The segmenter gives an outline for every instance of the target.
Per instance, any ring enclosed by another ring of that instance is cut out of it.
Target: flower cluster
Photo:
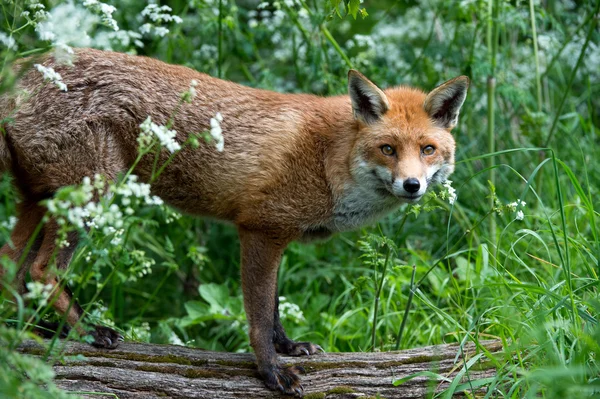
[[[177,132],[169,129],[165,126],[159,125],[153,122],[149,116],[140,126],[141,132],[142,132],[138,141],[139,141],[143,148],[152,142],[152,137],[154,136],[159,139],[160,145],[165,147],[169,151],[173,153],[181,149],[181,145],[175,140]]]
[[[286,320],[291,320],[297,323],[304,321],[304,316],[302,311],[298,305],[288,301],[286,297],[280,295],[279,300],[279,311],[281,319]]]
[[[52,24],[46,25],[46,21],[50,18],[50,13],[45,10],[45,6],[38,2],[33,2],[28,6],[29,10],[21,12],[21,16],[25,18],[29,24],[33,25],[38,35],[41,40],[54,40],[55,36],[51,29]]]
[[[222,133],[221,122],[224,120],[220,112],[216,112],[216,116],[210,119],[210,133],[211,137],[215,140],[215,144],[217,151],[222,152],[224,148],[224,139]]]
[[[134,275],[140,278],[151,273],[152,267],[155,263],[155,260],[147,257],[145,252],[141,250],[133,250],[130,254],[135,266],[129,269]]]
[[[440,191],[440,197],[443,199],[447,199],[452,206],[455,202],[457,197],[456,190],[452,185],[452,181],[451,180],[447,180],[442,184],[445,190]]]
[[[522,209],[526,206],[526,202],[519,199],[517,201],[507,204],[506,208],[512,212],[516,212],[516,214],[515,219],[520,221],[524,219],[524,213]]]
[[[10,36],[5,33],[0,31],[0,44],[1,44],[5,47],[10,50],[14,50],[17,48],[15,39],[11,36]]]
[[[53,286],[50,284],[44,284],[37,281],[27,282],[26,287],[28,292],[24,296],[25,299],[37,300],[40,307],[45,307],[48,303],[48,301],[52,293]]]
[[[519,199],[516,201],[507,204],[503,204],[500,199],[495,196],[494,192],[493,195],[495,207],[494,205],[494,211],[499,215],[503,215],[505,212],[514,213],[516,212],[515,219],[519,221],[524,220],[525,215],[524,214],[523,209],[526,205],[526,202]]]
[[[67,86],[62,80],[61,75],[55,71],[52,67],[46,67],[42,65],[38,64],[34,64],[34,66],[43,76],[44,80],[48,81],[52,83],[56,86],[62,91],[67,91]]]
[[[90,38],[85,31],[82,34],[81,30],[92,24],[95,17],[84,9],[71,3],[61,4],[53,8],[51,12],[46,11],[44,5],[37,3],[31,3],[28,11],[23,11],[21,15],[27,20],[27,23],[34,26],[40,40],[46,41],[50,41],[54,50],[55,61],[60,64],[72,65],[72,61],[73,49],[67,44],[75,44],[79,46],[89,46],[91,42]],[[55,26],[53,21],[62,21],[69,20],[73,23]]]
[[[7,220],[0,222],[0,227],[7,230],[7,231],[11,231],[15,226],[18,220],[16,216],[12,215]]]
[[[192,79],[190,83],[190,85],[189,89],[182,94],[182,101],[188,103],[192,103],[192,102],[195,97],[197,93],[196,88],[198,84],[197,80],[193,79]]]
[[[163,37],[169,33],[169,29],[159,25],[163,23],[174,22],[179,25],[184,21],[178,16],[169,14],[173,10],[167,5],[159,6],[156,4],[149,4],[140,14],[142,17],[147,18],[153,22],[143,24],[138,31],[143,34],[149,34],[153,31],[156,36]]]
[[[163,205],[163,201],[159,197],[150,195],[150,185],[145,183],[138,183],[136,175],[129,175],[125,181],[120,184],[112,184],[108,185],[100,175],[95,175],[93,182],[90,177],[85,177],[81,185],[76,188],[69,188],[59,192],[54,198],[47,201],[46,206],[49,212],[57,218],[57,222],[62,226],[72,225],[80,229],[86,228],[98,230],[107,235],[112,235],[111,244],[116,245],[121,244],[124,232],[124,217],[134,214],[133,205]],[[120,196],[121,206],[110,202],[106,203],[93,201],[93,199],[107,192]],[[58,241],[63,245],[69,245],[64,243],[64,236]]]
[[[103,3],[97,0],[84,0],[83,5],[87,8],[91,10],[100,14],[101,16],[102,23],[115,31],[119,30],[118,24],[112,16],[112,14],[117,10],[114,6]]]

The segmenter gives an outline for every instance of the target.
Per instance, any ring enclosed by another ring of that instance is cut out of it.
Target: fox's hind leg
[[[87,334],[80,321],[84,314],[83,310],[73,297],[71,291],[65,286],[61,286],[54,270],[66,270],[70,262],[78,243],[78,232],[69,232],[67,238],[67,245],[57,249],[58,226],[55,220],[51,219],[46,223],[44,237],[36,257],[31,266],[30,273],[33,280],[52,286],[51,302],[56,311],[65,317],[66,321],[69,326],[77,328],[78,332],[83,335]],[[123,339],[122,335],[111,329],[103,326],[95,326],[91,334],[94,339],[92,345],[105,348],[115,348]],[[56,269],[52,269],[53,258],[55,259]]]
[[[18,205],[18,220],[12,232],[10,242],[6,243],[0,250],[0,258],[5,257],[19,268],[13,281],[1,281],[6,274],[6,270],[7,265],[0,264],[0,291],[2,291],[2,285],[9,284],[15,288],[18,295],[24,295],[27,291],[25,284],[25,279],[31,265],[36,258],[44,237],[44,226],[41,225],[46,210],[35,202],[25,201]],[[58,328],[58,323],[51,323],[43,320],[39,320],[34,330],[38,335],[45,337],[52,337]],[[60,336],[65,337],[68,333],[69,328],[65,327],[61,332]]]
[[[316,353],[320,351],[324,352],[320,345],[317,345],[310,342],[297,342],[289,339],[281,322],[279,312],[279,302],[278,291],[276,288],[275,297],[273,341],[274,345],[277,352],[278,353],[294,356],[301,356],[305,355],[308,356]]]
[[[16,289],[18,294],[23,294],[26,292],[25,283],[25,278],[31,264],[35,258],[42,242],[44,232],[40,225],[45,212],[44,208],[33,202],[23,201],[18,207],[18,220],[11,235],[10,242],[6,243],[0,250],[0,259],[7,257],[9,261],[15,263],[19,268],[13,282],[3,281],[6,273],[6,265],[2,265],[0,260],[0,291],[4,291],[3,284],[10,284]],[[25,254],[25,258],[21,264],[20,262]]]
[[[59,127],[49,124],[39,123],[37,116],[33,117],[33,113],[22,112],[15,115],[15,123],[7,134],[10,138],[14,180],[24,197],[31,201],[52,197],[61,187],[80,184],[85,176],[92,177],[97,173],[109,179],[114,179],[118,173],[126,169],[127,160],[136,154],[122,153],[118,142],[119,134],[115,136],[112,121],[65,120]],[[34,258],[25,264],[32,265],[29,269],[32,280],[53,286],[51,302],[58,313],[64,316],[68,325],[76,328],[80,334],[86,333],[80,321],[83,311],[64,284],[59,283],[56,271],[67,269],[78,242],[77,232],[70,233],[67,239],[69,246],[57,246],[58,225],[54,219],[50,219],[43,227],[43,237],[39,243],[39,248]],[[96,326],[91,333],[94,338],[94,345],[99,347],[114,348],[122,338],[117,332],[102,326]],[[36,126],[36,140],[31,140],[30,126]]]

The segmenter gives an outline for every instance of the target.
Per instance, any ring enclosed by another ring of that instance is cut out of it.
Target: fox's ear
[[[469,84],[469,78],[466,76],[459,76],[444,83],[436,88],[427,95],[424,104],[424,109],[435,122],[439,126],[447,129],[451,129],[455,127],[457,123],[460,109],[466,99],[467,91]]]
[[[375,122],[381,118],[389,108],[389,103],[387,98],[383,91],[358,71],[354,70],[350,70],[348,74],[349,84],[349,90],[353,111],[355,118],[367,124]]]

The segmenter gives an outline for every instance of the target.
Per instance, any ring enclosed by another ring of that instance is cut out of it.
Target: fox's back
[[[289,95],[251,88],[214,78],[181,66],[169,65],[153,59],[87,49],[76,51],[73,67],[57,65],[49,57],[42,64],[55,68],[68,88],[64,93],[51,84],[43,84],[42,76],[33,68],[26,73],[18,90],[31,94],[29,99],[19,101],[13,123],[8,127],[11,144],[19,154],[21,167],[46,174],[77,165],[92,172],[97,164],[103,164],[110,177],[132,165],[138,154],[139,125],[149,116],[155,123],[166,125],[171,119],[178,143],[184,143],[190,134],[208,131],[211,120],[219,111],[223,116],[222,127],[225,144],[223,152],[216,151],[214,145],[204,144],[195,149],[187,148],[177,154],[153,186],[154,191],[170,203],[192,213],[205,214],[232,220],[238,219],[242,209],[258,209],[257,204],[273,200],[273,196],[283,184],[294,191],[294,186],[314,185],[319,196],[310,201],[328,201],[326,183],[319,180],[323,173],[319,159],[324,148],[303,127],[307,118],[312,118],[313,108],[322,99],[308,95]],[[138,165],[135,172],[148,181],[154,166],[154,155],[147,155]],[[181,102],[181,94],[189,89],[192,80],[197,80],[196,95],[192,103]],[[53,189],[42,184],[33,184],[31,188],[42,194]],[[296,205],[305,213],[299,192],[294,192]],[[164,149],[158,163],[166,162],[170,154]],[[310,169],[308,176],[301,163]],[[51,180],[35,178],[35,182]]]

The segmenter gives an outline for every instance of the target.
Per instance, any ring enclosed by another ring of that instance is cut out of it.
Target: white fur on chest
[[[355,229],[375,221],[390,212],[399,207],[400,201],[389,194],[380,192],[371,188],[356,186],[350,186],[340,196],[336,202],[332,219],[328,227],[331,231],[345,231]]]

